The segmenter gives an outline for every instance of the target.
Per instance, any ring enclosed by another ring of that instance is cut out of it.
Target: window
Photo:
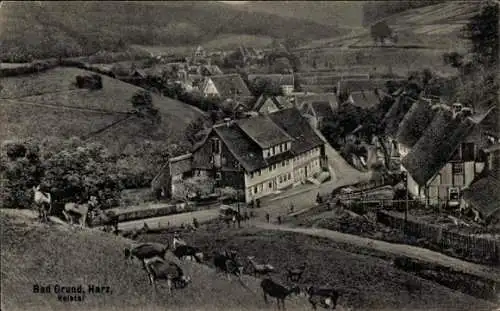
[[[462,146],[462,160],[465,161],[474,161],[475,159],[475,147],[474,143],[463,143]]]
[[[251,179],[254,178],[254,173],[252,173],[254,172],[250,173],[250,177]]]
[[[289,165],[289,160],[286,160],[286,165]]]
[[[274,148],[270,148],[270,156],[273,156],[274,154]]]
[[[215,138],[213,138],[212,141],[212,153],[219,154],[220,152],[220,143],[219,139]]]
[[[282,161],[281,163],[283,168],[285,165],[285,161]]]
[[[216,179],[217,180],[221,180],[222,178],[221,173],[220,172],[216,172],[215,180]]]
[[[262,192],[263,190],[263,184],[259,184],[259,192]]]
[[[288,179],[291,180],[291,173],[288,173]]]
[[[280,144],[279,149],[280,152],[283,152],[283,146],[284,145]]]
[[[272,182],[269,182],[268,185],[269,188],[272,188]]]
[[[283,176],[280,176],[279,178],[279,182],[282,183],[283,181]]]
[[[256,194],[258,190],[256,185],[255,187],[254,185],[254,193]]]
[[[463,174],[464,170],[464,164],[462,163],[452,163],[452,172],[454,175],[457,174]]]
[[[267,150],[264,150],[264,158],[267,158],[269,155],[269,150],[265,149]]]
[[[258,176],[261,176],[261,170],[258,171]]]

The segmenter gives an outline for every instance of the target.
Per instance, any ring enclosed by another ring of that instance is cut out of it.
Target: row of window
[[[317,150],[318,149],[314,149],[310,150],[306,152],[301,154],[294,158],[294,162],[304,159],[313,155]]]
[[[262,172],[266,172],[267,170],[270,172],[274,171],[275,170],[280,167],[283,167],[290,164],[290,160],[285,160],[274,164],[273,164],[267,168],[262,169],[258,171],[250,173],[250,178],[254,178],[256,176],[261,176],[262,174]]]
[[[284,152],[290,150],[291,146],[291,143],[289,142],[281,144],[272,147],[268,149],[265,149],[263,154],[264,158],[270,157]]]
[[[292,175],[291,173],[287,173],[278,177],[277,179],[279,182],[280,183],[284,183],[289,181],[292,179]],[[256,194],[262,192],[264,189],[264,183],[260,183],[262,184],[255,185],[253,188],[253,193]],[[267,187],[270,189],[273,189],[273,181],[268,181],[267,183]]]

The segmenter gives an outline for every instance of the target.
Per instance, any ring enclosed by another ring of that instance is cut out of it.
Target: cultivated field
[[[200,247],[208,252],[217,249],[231,248],[238,250],[242,257],[251,256],[256,256],[256,260],[272,264],[279,272],[275,277],[284,282],[285,278],[284,269],[287,265],[295,266],[307,261],[307,268],[303,277],[302,285],[310,284],[329,285],[339,289],[344,293],[339,302],[342,308],[352,308],[356,310],[422,310],[426,309],[441,310],[489,310],[494,308],[491,304],[482,300],[476,299],[398,270],[392,267],[388,261],[382,259],[354,253],[364,251],[355,247],[337,244],[325,239],[311,237],[299,234],[270,231],[264,231],[253,228],[245,228],[240,230],[228,229],[213,224],[202,230],[189,234],[184,234],[183,238],[190,244]],[[173,237],[164,234],[152,234],[141,237],[141,241],[164,241]]]
[[[89,74],[89,72],[73,68],[56,68],[40,74],[5,78],[1,80],[3,88],[0,92],[0,98],[4,98],[0,106],[0,140],[33,136],[41,138],[48,136],[68,137],[75,136],[85,136],[126,117],[125,113],[133,108],[129,99],[141,88],[102,75],[103,83],[103,89],[94,91],[81,89],[77,89],[74,84],[75,76]],[[153,103],[160,112],[163,120],[159,126],[152,126],[150,120],[134,117],[117,125],[98,135],[95,139],[118,151],[128,144],[139,143],[146,139],[157,141],[174,142],[178,143],[184,140],[183,130],[190,121],[201,115],[200,111],[184,103],[164,97],[153,95]]]
[[[245,276],[242,283],[234,279],[230,281],[206,266],[185,262],[180,264],[184,271],[193,278],[193,283],[181,290],[174,290],[172,298],[168,296],[166,286],[159,284],[158,293],[154,297],[146,275],[138,262],[125,262],[123,248],[130,245],[131,241],[95,230],[77,230],[55,224],[51,226],[36,224],[32,213],[1,210],[0,214],[1,242],[1,284],[2,292],[1,309],[10,311],[21,310],[150,310],[194,311],[199,310],[258,310],[273,309],[264,304],[257,279]],[[93,284],[99,286],[109,286],[113,293],[98,295],[87,293],[83,302],[59,302],[55,294],[33,294],[32,289],[34,284],[72,286]],[[287,301],[287,310],[305,310],[309,308],[303,298],[295,297]]]

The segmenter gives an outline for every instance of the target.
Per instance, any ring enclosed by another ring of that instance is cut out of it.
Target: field
[[[184,271],[194,279],[184,290],[174,290],[172,298],[167,295],[165,285],[159,284],[158,293],[154,297],[146,276],[138,262],[128,263],[124,260],[123,249],[131,244],[131,241],[95,230],[76,230],[60,225],[49,226],[34,223],[33,215],[26,212],[1,210],[0,214],[1,242],[1,282],[2,294],[1,309],[10,311],[21,310],[158,310],[208,310],[265,310],[257,279],[244,276],[242,285],[237,280],[228,281],[223,275],[216,276],[214,271],[205,266],[186,262],[180,264]],[[72,286],[92,284],[99,286],[109,286],[112,294],[94,295],[87,293],[83,302],[59,302],[55,294],[33,294],[32,289],[34,284]],[[289,310],[306,310],[305,301],[294,298],[286,302]]]
[[[0,92],[0,98],[4,99],[0,107],[0,120],[1,128],[0,140],[33,136],[43,138],[47,136],[68,137],[75,136],[84,137],[117,121],[127,117],[126,112],[132,108],[130,98],[140,88],[102,75],[103,83],[103,89],[94,91],[77,89],[73,83],[76,75],[89,74],[85,70],[70,68],[56,68],[40,74],[5,78],[1,81],[3,88]],[[201,115],[200,111],[184,103],[167,98],[153,95],[153,103],[159,110],[163,119],[159,126],[153,126],[149,120],[133,117],[92,138],[105,144],[112,150],[119,151],[125,148],[127,144],[133,145],[144,140],[161,141],[168,143],[178,143],[184,141],[183,130],[191,120]]]
[[[295,266],[303,262],[307,262],[307,269],[303,277],[302,285],[312,284],[331,285],[345,293],[339,301],[342,308],[352,308],[356,310],[422,310],[426,309],[445,310],[468,310],[473,307],[478,310],[486,310],[491,308],[491,304],[485,302],[451,290],[393,268],[389,262],[380,258],[371,257],[369,253],[364,255],[359,253],[367,253],[362,249],[331,242],[325,239],[309,237],[299,234],[257,230],[253,228],[245,228],[235,231],[212,224],[197,232],[183,235],[187,243],[197,246],[208,252],[229,248],[237,250],[244,259],[248,256],[256,256],[257,261],[269,263],[278,269],[277,279],[284,281],[284,267],[290,265]],[[163,233],[161,234],[150,234],[141,238],[142,241],[149,241],[164,242],[172,237]],[[416,291],[411,289],[413,285],[420,289]]]

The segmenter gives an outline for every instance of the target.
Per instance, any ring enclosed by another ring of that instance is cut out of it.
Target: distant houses
[[[263,80],[268,81],[273,84],[280,89],[282,93],[286,96],[291,94],[294,90],[294,74],[249,74],[248,79],[249,83],[254,83],[258,80]]]
[[[266,115],[262,115],[240,120],[229,120],[224,123],[213,126],[208,133],[193,149],[191,153],[170,160],[168,165],[159,173],[156,179],[156,187],[167,188],[175,196],[175,183],[179,181],[185,176],[193,176],[204,177],[214,180],[218,188],[231,187],[243,193],[246,202],[250,202],[294,185],[305,182],[309,178],[316,176],[323,171],[322,165],[325,161],[324,142],[315,132],[296,108],[282,110]]]
[[[201,90],[202,94],[206,97],[211,96],[215,96],[219,97],[223,99],[237,97],[248,97],[252,95],[247,86],[242,78],[239,74],[227,74],[225,75],[220,75],[212,76],[205,78]]]

